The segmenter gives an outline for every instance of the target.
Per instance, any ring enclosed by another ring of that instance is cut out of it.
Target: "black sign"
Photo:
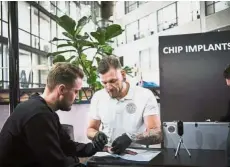
[[[230,88],[227,87],[223,75],[224,68],[230,63],[230,34],[229,30],[224,32],[215,32],[198,34],[194,34],[170,36],[165,36],[159,37],[159,51],[160,71],[161,113],[162,121],[172,121],[176,120],[189,121],[204,121],[207,119],[214,121],[218,120],[227,113],[228,107],[228,103],[230,99]]]

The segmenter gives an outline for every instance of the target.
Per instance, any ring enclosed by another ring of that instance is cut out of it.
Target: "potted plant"
[[[85,16],[76,22],[73,19],[66,15],[61,16],[63,17],[56,17],[56,23],[64,29],[63,35],[67,38],[63,39],[54,38],[52,41],[62,41],[64,42],[58,45],[57,44],[57,48],[61,48],[68,47],[68,49],[47,54],[50,56],[54,56],[53,63],[60,62],[70,62],[77,66],[79,66],[83,71],[87,79],[87,83],[89,86],[89,88],[93,93],[98,90],[102,88],[101,84],[98,80],[97,66],[103,56],[107,56],[111,55],[114,49],[112,48],[111,43],[113,38],[119,36],[124,31],[119,24],[113,24],[103,28],[98,27],[96,31],[92,32],[84,32],[82,31],[85,25],[90,21],[91,17],[87,17]],[[86,51],[91,50],[90,49],[95,51],[93,58],[89,59],[87,55]],[[126,66],[124,69],[129,75],[131,72],[131,68]],[[67,58],[64,54],[69,52],[70,53],[74,53],[73,55]],[[79,101],[82,97],[82,92],[79,92]],[[86,94],[87,99],[89,99]]]

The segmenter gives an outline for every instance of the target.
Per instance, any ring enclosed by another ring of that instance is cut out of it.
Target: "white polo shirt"
[[[90,112],[90,119],[101,120],[102,126],[102,130],[108,137],[110,145],[116,138],[124,133],[131,133],[131,134],[139,132],[145,132],[144,119],[142,119],[146,116],[159,114],[158,104],[155,97],[151,91],[136,85],[130,86],[128,93],[125,97],[119,100],[112,98],[108,94],[105,89],[98,91],[94,94],[91,101]]]

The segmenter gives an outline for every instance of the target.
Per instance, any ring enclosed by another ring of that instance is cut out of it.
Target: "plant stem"
[[[99,49],[98,48],[92,60],[92,65],[95,58],[98,53]]]
[[[84,70],[85,68],[85,72],[86,72],[89,77],[90,75],[90,73],[89,73],[84,65],[83,61],[81,59],[81,54],[82,53],[78,52],[78,58],[81,63],[81,64],[83,68]]]

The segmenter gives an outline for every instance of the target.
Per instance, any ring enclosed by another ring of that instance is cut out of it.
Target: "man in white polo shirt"
[[[123,153],[131,144],[148,145],[158,144],[162,142],[161,122],[159,116],[159,111],[156,99],[152,92],[149,90],[139,86],[133,85],[126,81],[126,76],[125,71],[122,70],[119,60],[114,56],[103,57],[98,66],[98,71],[102,82],[105,88],[95,93],[91,100],[89,125],[87,131],[87,135],[89,139],[96,139],[99,143],[102,142],[108,138],[108,142],[112,148],[111,151],[117,154]]]

